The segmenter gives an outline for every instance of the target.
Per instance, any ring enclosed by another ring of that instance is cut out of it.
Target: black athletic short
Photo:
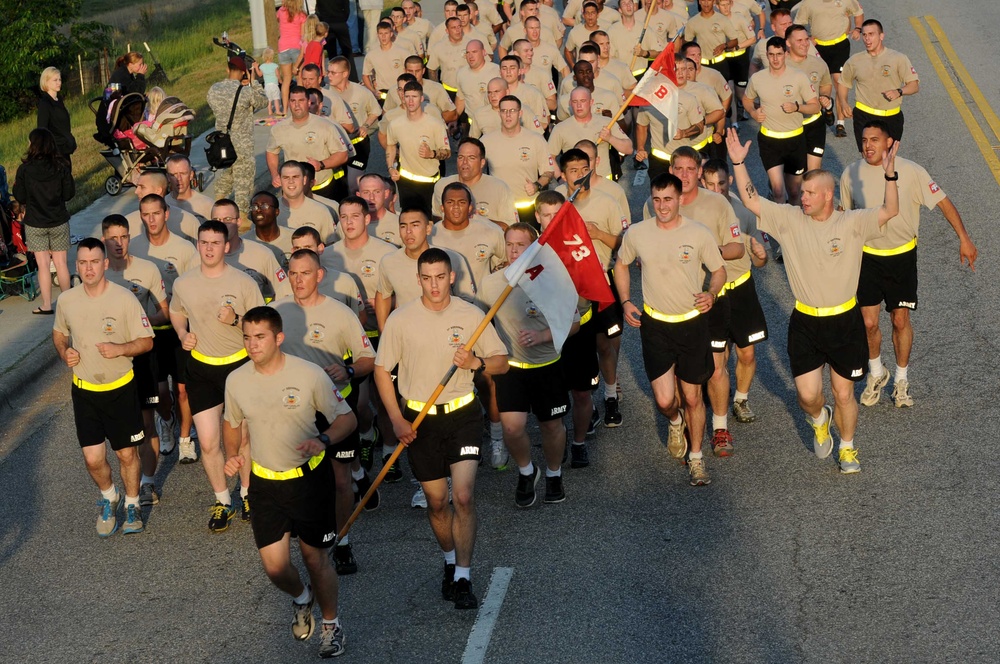
[[[648,178],[651,181],[661,174],[670,172],[670,161],[656,156],[650,152],[648,159],[649,163],[648,168]]]
[[[190,351],[184,350],[182,346],[178,345],[174,354],[177,374],[176,372],[175,379],[177,383],[186,385],[187,381],[187,370],[188,364],[191,360],[191,355]]]
[[[535,207],[533,203],[530,207],[516,208],[519,221],[528,225],[537,230],[540,228],[535,215]]]
[[[839,375],[855,382],[863,380],[868,370],[868,352],[867,337],[860,307],[856,306],[846,312],[831,316],[815,317],[793,309],[789,320],[787,348],[793,377],[803,375],[827,364]]]
[[[159,393],[157,375],[157,359],[155,350],[133,357],[134,380],[142,409],[154,408],[159,402]]]
[[[873,115],[856,107],[853,110],[853,129],[859,153],[862,148],[862,136],[865,125],[872,120],[879,120],[884,122],[888,126],[889,134],[897,142],[901,140],[905,124],[903,111],[892,115],[884,116]]]
[[[328,548],[333,546],[337,529],[335,503],[335,481],[331,465],[324,460],[311,470],[304,463],[302,477],[284,480],[265,479],[251,473],[248,494],[252,507],[250,519],[256,546],[260,549],[279,541],[288,533],[310,546],[317,548]]]
[[[108,391],[92,391],[73,385],[71,395],[78,440],[81,448],[96,445],[102,445],[107,438],[113,450],[119,450],[140,445],[144,440],[144,429],[141,411],[141,405],[135,379],[122,386]]]
[[[180,347],[180,342],[176,333],[172,327],[167,327],[155,330],[153,351],[156,356],[157,381],[165,382],[168,376],[173,376],[178,383],[178,361],[177,352]]]
[[[732,80],[729,61],[728,57],[715,64],[706,64],[704,58],[702,62],[703,67],[708,67],[714,69],[720,73],[726,81]]]
[[[348,189],[346,169],[346,164],[333,170],[344,172],[339,178],[333,178],[329,183],[322,187],[313,189],[313,194],[327,198],[336,201],[340,201],[348,195]]]
[[[707,316],[701,315],[686,321],[675,323],[660,321],[643,312],[641,318],[640,333],[644,365],[648,380],[652,382],[674,368],[676,377],[689,384],[704,384],[712,375],[714,368]]]
[[[705,317],[708,322],[710,344],[713,353],[724,353],[728,345],[731,315],[728,292],[717,298],[714,304]]]
[[[831,75],[842,73],[842,69],[844,65],[850,57],[851,53],[851,39],[848,37],[833,45],[825,46],[817,44],[816,49],[820,56],[828,66]]]
[[[594,320],[590,320],[579,328],[577,333],[568,337],[563,346],[561,358],[559,364],[562,370],[565,387],[573,391],[583,392],[593,390],[599,385],[600,377],[600,369],[597,356],[596,341],[597,326]]]
[[[621,336],[624,330],[624,318],[623,307],[613,277],[613,270],[608,270],[607,274],[611,290],[614,297],[614,302],[601,311],[595,311],[594,318],[597,333],[606,335],[609,339]]]
[[[214,365],[201,362],[193,357],[189,357],[186,369],[187,377],[186,388],[190,407],[192,415],[211,409],[224,403],[225,389],[225,383],[230,373],[250,360],[246,357],[226,365]]]
[[[807,155],[823,158],[825,151],[827,128],[821,116],[815,120],[803,126]]]
[[[749,78],[749,71],[751,56],[750,50],[744,48],[744,52],[738,56],[728,58],[731,80],[738,86],[743,88],[747,87]]]
[[[497,404],[500,412],[534,413],[539,422],[561,419],[568,411],[569,399],[562,369],[558,361],[546,366],[528,369],[512,367],[504,374],[493,376]]]
[[[443,413],[441,407],[436,415],[428,414],[422,422],[417,437],[407,448],[409,464],[415,478],[422,483],[449,477],[451,464],[469,460],[481,461],[482,411],[478,398],[468,404],[450,413]],[[407,407],[403,411],[404,418],[412,422],[420,412]]]
[[[806,143],[804,133],[788,138],[774,138],[766,136],[762,133],[758,133],[758,145],[760,158],[765,171],[778,166],[783,166],[783,172],[787,175],[803,175],[807,166],[806,154]]]
[[[330,445],[327,449],[327,458],[343,464],[352,464],[358,457],[361,443],[358,426],[340,442]],[[319,431],[327,431],[331,423],[321,413],[317,412],[316,417],[316,426]],[[357,389],[352,389],[350,395],[343,398],[356,414],[357,400]],[[353,405],[351,401],[352,395],[354,399]]]
[[[753,275],[748,280],[732,290],[727,290],[725,298],[729,300],[730,310],[729,338],[741,349],[768,339],[768,330],[765,316],[756,291]]]
[[[863,253],[858,290],[858,301],[861,306],[877,306],[884,301],[886,311],[902,308],[916,310],[918,305],[918,295],[917,250],[913,250],[893,256],[880,256],[867,253]]]
[[[371,137],[367,135],[364,139],[354,144],[356,155],[348,162],[350,167],[362,171],[366,170],[370,154],[371,146]]]
[[[432,207],[434,184],[433,182],[418,182],[401,176],[396,182],[401,210],[410,205],[415,205],[424,206],[427,211],[431,211]]]

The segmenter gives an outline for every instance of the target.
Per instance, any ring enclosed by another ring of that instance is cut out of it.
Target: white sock
[[[821,426],[826,423],[827,419],[827,412],[825,407],[823,407],[819,416],[815,418],[811,418],[814,424],[818,426]]]
[[[721,429],[725,430],[728,429],[728,423],[727,414],[718,415],[713,412],[712,418],[713,430],[717,430]]]
[[[232,500],[230,492],[227,490],[220,492],[215,492],[215,496],[218,502],[224,505],[231,505]]]
[[[453,549],[449,551],[442,551],[444,559],[446,564],[456,564],[456,551]]]
[[[617,398],[617,383],[605,383],[605,389],[604,393],[605,395],[605,399],[612,398]]]
[[[897,383],[903,380],[907,380],[907,367],[902,367],[897,365],[895,375],[894,381]]]
[[[490,435],[492,440],[502,440],[503,434],[503,430],[502,423],[498,422],[490,422]]]
[[[365,477],[365,473],[364,469],[359,467],[357,470],[352,470],[351,474],[354,481],[358,481],[363,479]]]
[[[325,626],[340,627],[341,623],[340,624],[339,618],[335,618],[331,620],[323,619],[321,623]]]
[[[545,474],[546,477],[561,477],[561,467],[559,467],[554,470],[547,468],[546,467]]]
[[[370,426],[367,431],[359,434],[361,439],[370,441],[375,439],[374,427]]]
[[[241,484],[240,493],[241,499],[247,498],[248,497],[248,493],[249,491],[248,486],[242,486]]]
[[[153,484],[154,482],[154,478],[143,474],[141,476],[141,485],[144,484]]]
[[[836,124],[842,126],[845,124],[844,120],[837,120]]]
[[[703,454],[701,451],[695,452],[694,453],[693,451],[689,453],[689,459],[692,460],[700,460],[703,458]]]
[[[125,499],[126,507],[129,506],[139,507],[139,497],[137,496],[132,497],[126,495]]]
[[[869,359],[869,369],[871,374],[874,378],[878,378],[882,376],[884,372],[884,366],[879,355],[873,359]]]
[[[572,445],[577,446],[584,446],[586,443],[586,441],[574,441],[573,440]]]
[[[189,436],[185,437],[179,437],[178,441],[179,441],[180,444],[184,444],[189,443],[191,442],[191,438],[192,437]]]
[[[847,441],[849,440],[842,440],[840,445],[840,449],[853,449],[853,440]]]
[[[669,420],[671,425],[672,424],[676,426],[680,425],[683,421],[683,419],[680,414],[679,411],[675,419]]]
[[[734,394],[733,402],[742,401],[746,401],[748,398],[748,392],[743,392],[736,390]]]
[[[471,568],[467,567],[457,566],[456,564],[454,580],[456,581],[462,579],[470,580],[470,576]]]
[[[349,545],[349,534],[347,534],[340,540],[339,541],[337,545],[338,547],[342,546],[346,546]]]
[[[534,472],[534,468],[533,464],[530,460],[526,466],[519,466],[519,471],[521,475],[532,476]]]
[[[294,598],[293,602],[301,606],[308,604],[312,598],[312,594],[311,587],[307,584],[305,584],[303,592],[299,596]]]
[[[113,483],[112,487],[107,490],[101,490],[102,497],[112,502],[113,502],[119,498],[119,495],[116,488]]]

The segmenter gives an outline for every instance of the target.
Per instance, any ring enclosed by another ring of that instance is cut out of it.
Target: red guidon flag
[[[631,106],[654,106],[669,122],[668,132],[671,136],[676,132],[678,113],[678,102],[679,90],[676,84],[675,64],[673,48],[668,44],[647,70],[634,89],[635,95],[630,103]]]
[[[579,296],[597,302],[600,310],[611,304],[614,300],[606,275],[598,258],[584,221],[574,206],[568,202],[563,205],[542,234],[505,272],[510,286],[520,286],[543,314],[548,322],[556,349],[560,350],[569,333]]]

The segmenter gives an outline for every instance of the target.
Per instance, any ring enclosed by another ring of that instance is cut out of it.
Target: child
[[[269,104],[269,116],[273,118],[274,116],[283,114],[283,109],[281,109],[281,93],[278,76],[278,64],[274,63],[275,51],[271,48],[265,48],[262,54],[262,62],[259,66],[264,82],[264,88]]]
[[[325,71],[324,62],[324,49],[326,41],[326,37],[329,32],[329,27],[327,23],[320,21],[316,15],[313,14],[308,17],[305,27],[305,35],[311,38],[303,50],[296,68],[300,72],[302,67],[308,64],[314,64],[319,67],[321,71]]]

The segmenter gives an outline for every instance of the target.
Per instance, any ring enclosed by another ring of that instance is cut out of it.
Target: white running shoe
[[[509,461],[509,454],[503,440],[501,439],[491,439],[491,450],[492,448],[491,458],[492,466],[497,470],[505,470]]]
[[[411,507],[421,509],[427,509],[427,502],[425,494],[422,487],[418,487],[411,500]]]
[[[176,442],[174,435],[174,429],[175,419],[165,420],[158,413],[154,413],[155,425],[158,435],[160,443],[160,454],[167,455],[171,454],[174,450]]]

